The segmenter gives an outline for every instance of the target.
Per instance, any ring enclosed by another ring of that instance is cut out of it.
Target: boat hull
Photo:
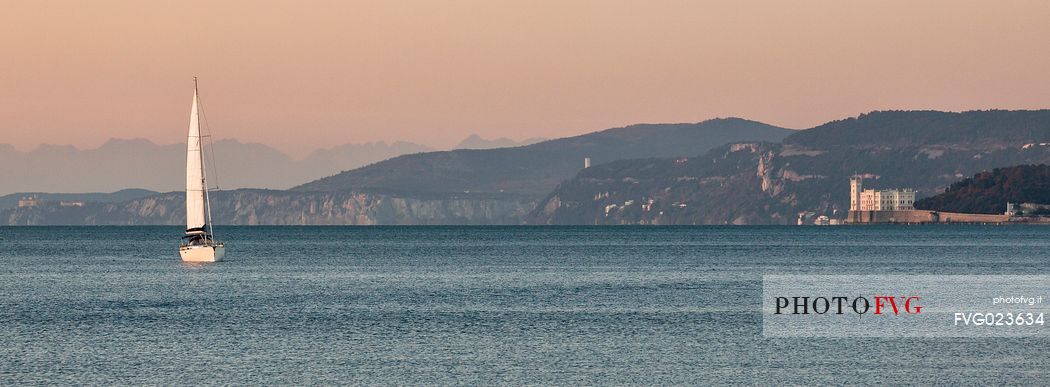
[[[219,244],[217,245],[207,245],[185,246],[180,247],[180,255],[183,262],[218,262],[222,260],[224,256],[224,245]]]

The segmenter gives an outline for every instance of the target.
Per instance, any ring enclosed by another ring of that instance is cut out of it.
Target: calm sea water
[[[219,237],[228,241],[227,262],[195,267],[179,263],[176,249],[181,230],[176,227],[0,227],[0,384],[44,383],[115,384],[627,384],[964,383],[1047,383],[1050,379],[1050,342],[1045,339],[765,339],[761,333],[761,274],[1050,274],[1050,227],[897,226],[869,227],[222,227]]]

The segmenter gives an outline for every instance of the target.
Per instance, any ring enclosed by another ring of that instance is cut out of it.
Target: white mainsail
[[[179,252],[183,262],[217,262],[223,260],[225,244],[216,240],[211,219],[210,208],[204,165],[203,148],[200,120],[200,106],[196,83],[196,78],[194,78],[194,95],[191,110],[187,148],[186,193],[187,227],[183,242],[180,246]]]
[[[206,224],[205,191],[206,187],[203,168],[203,159],[201,134],[198,110],[198,98],[196,84],[194,89],[193,104],[191,109],[187,147],[186,189],[187,231],[202,231]]]

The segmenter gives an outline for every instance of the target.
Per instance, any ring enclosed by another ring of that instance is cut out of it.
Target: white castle
[[[915,195],[915,191],[911,189],[897,190],[899,189],[877,190],[871,189],[863,190],[863,176],[852,176],[850,180],[851,198],[850,211],[895,211],[914,210]]]

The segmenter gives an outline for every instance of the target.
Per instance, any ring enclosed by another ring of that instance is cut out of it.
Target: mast
[[[215,241],[214,227],[212,219],[209,191],[207,184],[207,176],[204,159],[203,141],[200,141],[201,145],[200,148],[201,150],[199,154],[201,161],[201,181],[205,202],[205,223],[208,227],[207,235],[210,236],[213,242]],[[197,97],[197,78],[195,75],[194,80],[194,89],[195,99],[199,109],[200,102]],[[198,121],[198,128],[199,126],[199,119]]]

